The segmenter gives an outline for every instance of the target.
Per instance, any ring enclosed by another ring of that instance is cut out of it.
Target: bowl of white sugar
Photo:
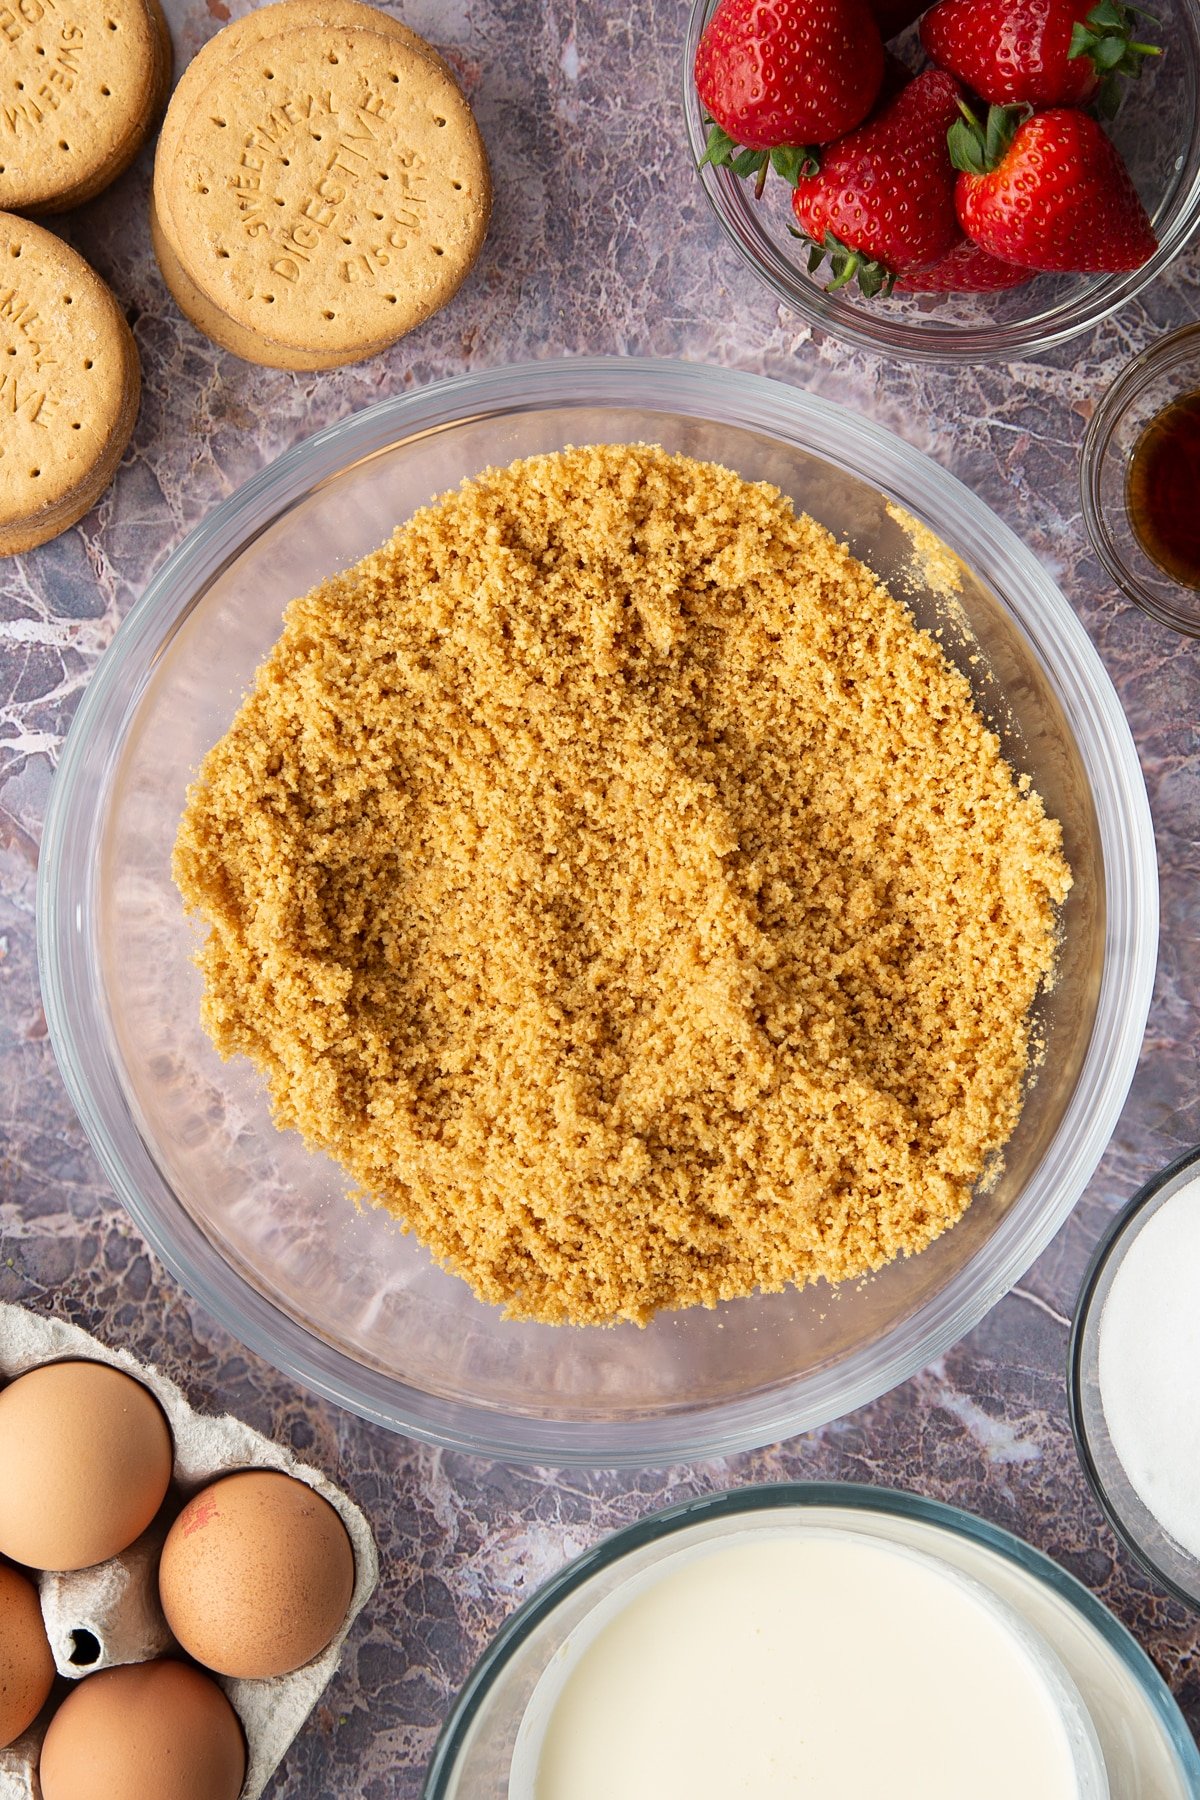
[[[1184,1603],[1200,1609],[1200,1148],[1187,1150],[1143,1187],[1117,1219],[1094,1257],[1082,1288],[1071,1337],[1068,1379],[1072,1422],[1084,1470],[1114,1531],[1153,1578]]]

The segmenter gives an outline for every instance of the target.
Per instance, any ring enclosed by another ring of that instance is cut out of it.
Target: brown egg
[[[207,1675],[178,1661],[158,1660],[108,1669],[81,1681],[52,1718],[42,1749],[39,1771],[43,1800],[237,1800],[246,1772],[245,1742],[237,1715],[219,1687]]]
[[[287,1674],[314,1658],[328,1645],[345,1618],[354,1585],[354,1554],[344,1526],[336,1511],[308,1485],[276,1471],[255,1471],[228,1476],[195,1495],[172,1527],[163,1550],[159,1576],[160,1596],[169,1626],[185,1650],[207,1666],[229,1676],[260,1678]]]
[[[55,1666],[44,1626],[37,1590],[23,1574],[0,1563],[0,1749],[9,1745],[29,1727],[47,1700],[55,1675]]]
[[[164,1499],[171,1476],[173,1446],[167,1422],[156,1400],[142,1384],[104,1362],[72,1361],[46,1365],[20,1376],[0,1393],[0,1553],[28,1566],[46,1570],[76,1570],[104,1561],[126,1548],[151,1522]]]

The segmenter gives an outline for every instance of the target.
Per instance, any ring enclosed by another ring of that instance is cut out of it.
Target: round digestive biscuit
[[[155,45],[151,103],[143,116],[139,118],[129,136],[114,148],[112,155],[103,166],[89,168],[85,179],[58,194],[51,203],[21,209],[35,216],[62,213],[83,204],[100,193],[121,175],[140,151],[155,122],[163,113],[170,93],[173,73],[173,48],[166,20],[158,0],[144,0],[154,31]]]
[[[218,71],[249,47],[301,27],[324,26],[330,29],[369,29],[393,38],[430,60],[453,80],[452,71],[436,50],[405,25],[362,0],[278,0],[229,23],[202,47],[185,69],[171,97],[156,153],[155,178],[160,219],[164,214],[161,178],[166,174],[185,141],[184,129],[190,112]]]
[[[207,301],[181,265],[172,247],[175,232],[168,175],[186,140],[185,128],[190,113],[218,71],[249,47],[301,27],[377,30],[424,56],[453,80],[453,71],[436,50],[405,25],[363,0],[279,0],[229,23],[203,46],[186,68],[171,97],[156,150],[151,211],[151,237],[164,279],[181,310],[203,333],[233,353],[253,361],[294,370],[316,370],[335,366],[346,359],[271,347],[265,337],[248,336]],[[392,340],[390,335],[381,342],[380,349]]]
[[[346,361],[345,356],[303,352],[279,345],[234,323],[208,300],[182,267],[161,224],[155,199],[152,194],[150,206],[150,227],[151,243],[165,283],[180,310],[199,331],[220,347],[243,359],[260,365],[295,372],[316,372],[339,366]],[[363,358],[380,353],[388,347],[388,340],[362,351]]]
[[[61,210],[99,192],[128,166],[147,135],[169,79],[169,59],[164,70],[164,37],[147,0],[6,0],[0,7],[0,208],[34,213]]]
[[[190,280],[234,324],[295,351],[349,362],[403,335],[451,297],[474,262],[486,230],[491,198],[487,158],[470,110],[454,82],[423,54],[380,32],[307,27],[250,46],[216,73],[185,123],[185,144],[166,173],[159,221]]]
[[[136,420],[140,390],[138,359],[132,336],[112,292],[76,253],[43,228],[21,218],[0,213],[0,556],[27,550],[62,532],[89,510],[114,475]]]

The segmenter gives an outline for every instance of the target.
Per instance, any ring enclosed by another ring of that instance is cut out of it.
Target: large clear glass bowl
[[[663,1462],[761,1444],[829,1420],[903,1380],[967,1331],[1028,1267],[1082,1192],[1111,1133],[1132,1075],[1147,1015],[1157,938],[1157,867],[1144,788],[1127,724],[1097,654],[1046,571],[972,493],[923,456],[840,407],[757,377],[682,363],[588,358],[480,373],[389,401],[315,436],[254,478],[189,538],[151,584],[95,673],[65,747],[46,828],[39,895],[40,949],[47,1019],[66,1082],[107,1174],[148,1241],[190,1292],[249,1347],[333,1400],[397,1430],[496,1457],[596,1464]],[[1060,977],[1038,1008],[1047,1051],[996,1183],[978,1195],[963,1222],[919,1256],[836,1293],[821,1286],[658,1317],[648,1328],[565,1329],[504,1321],[378,1211],[354,1209],[339,1170],[272,1126],[262,1086],[247,1062],[222,1063],[199,1027],[195,935],[170,880],[169,857],[188,782],[204,752],[224,731],[292,596],[365,554],[418,505],[484,467],[575,442],[651,440],[777,483],[907,594],[913,579],[912,541],[886,510],[891,496],[962,557],[962,593],[947,605],[918,584],[911,600],[922,623],[936,624],[1012,758],[1062,821],[1076,883],[1064,911]]]
[[[705,167],[699,172],[703,188],[725,234],[748,268],[787,306],[813,326],[858,346],[915,361],[1011,361],[1039,354],[1095,326],[1138,294],[1193,241],[1200,218],[1200,15],[1194,0],[1162,0],[1144,21],[1146,38],[1165,47],[1163,57],[1148,59],[1141,79],[1127,83],[1120,111],[1108,127],[1153,222],[1160,248],[1139,270],[1116,275],[1040,276],[1028,285],[989,295],[902,295],[866,300],[852,287],[830,294],[824,288],[831,278],[825,263],[811,276],[806,269],[807,247],[789,234],[793,221],[786,184],[773,176],[761,201],[753,199],[754,182],[740,181],[726,168]],[[688,143],[696,164],[704,154],[707,126],[692,78],[697,45],[719,0],[693,0],[683,56],[684,105]]]
[[[473,1669],[439,1738],[423,1787],[423,1800],[514,1800],[520,1789],[509,1781],[520,1726],[543,1673],[591,1612],[667,1557],[753,1534],[776,1536],[790,1529],[848,1531],[933,1556],[986,1588],[1038,1635],[1072,1680],[1098,1735],[1112,1800],[1193,1800],[1200,1791],[1200,1755],[1172,1695],[1148,1657],[1119,1622],[1081,1584],[1025,1542],[958,1509],[901,1492],[850,1484],[784,1483],[703,1496],[660,1511],[608,1537],[551,1578],[509,1619]]]

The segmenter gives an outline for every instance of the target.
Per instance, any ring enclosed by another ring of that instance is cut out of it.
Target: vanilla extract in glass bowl
[[[1160,567],[1186,587],[1200,590],[1200,389],[1174,400],[1143,427],[1130,458],[1126,484],[1126,500],[1132,527],[1144,550]]]
[[[1099,402],[1085,438],[1081,462],[1081,495],[1084,520],[1094,548],[1108,575],[1149,616],[1188,636],[1200,636],[1200,324],[1192,324],[1158,341],[1128,363]]]

